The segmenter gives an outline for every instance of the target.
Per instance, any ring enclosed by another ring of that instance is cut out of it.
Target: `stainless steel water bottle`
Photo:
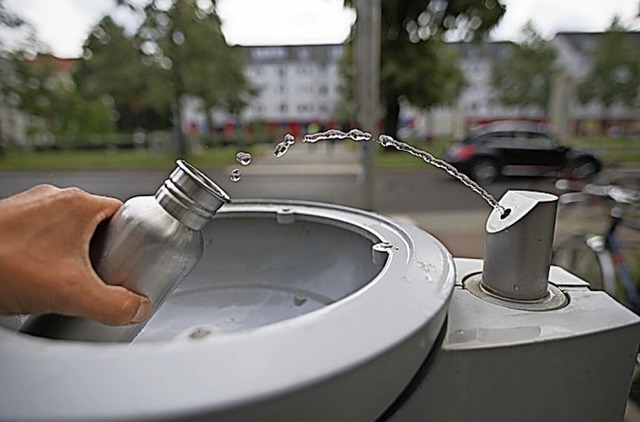
[[[230,202],[229,196],[207,176],[184,161],[178,159],[176,168],[153,196],[134,197],[125,202],[109,221],[97,230],[92,240],[90,250],[91,260],[98,275],[107,283],[113,285],[122,285],[135,292],[147,296],[152,303],[154,312],[163,300],[191,270],[203,255],[204,245],[201,231],[223,204]],[[130,341],[138,334],[144,323],[121,327],[108,326],[89,319],[56,315],[45,315],[32,318],[24,324],[22,331],[30,334],[60,339],[96,341]]]

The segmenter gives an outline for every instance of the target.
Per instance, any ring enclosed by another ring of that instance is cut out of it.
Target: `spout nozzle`
[[[544,299],[548,294],[548,279],[555,225],[557,196],[546,193],[527,191],[509,191],[499,200],[504,211],[493,210],[487,221],[486,230],[484,267],[482,279],[482,287],[494,294],[510,300],[533,301]]]

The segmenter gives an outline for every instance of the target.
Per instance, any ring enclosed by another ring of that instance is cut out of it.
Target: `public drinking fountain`
[[[550,194],[511,190],[496,203],[487,223],[485,260],[454,258],[438,240],[418,228],[378,214],[332,204],[279,200],[235,200],[221,206],[202,232],[206,249],[198,265],[166,298],[132,341],[87,342],[44,338],[57,336],[55,324],[34,336],[21,332],[30,317],[6,317],[0,330],[0,370],[5,380],[0,395],[0,420],[204,420],[227,421],[282,420],[319,421],[373,421],[548,420],[581,421],[622,420],[640,335],[639,318],[602,292],[591,291],[587,282],[549,264],[557,198]]]

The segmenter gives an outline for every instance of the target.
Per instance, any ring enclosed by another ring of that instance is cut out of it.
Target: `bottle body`
[[[93,239],[90,252],[92,262],[98,275],[109,284],[122,285],[135,292],[147,296],[155,306],[183,279],[202,256],[204,248],[201,232],[190,228],[182,224],[160,207],[153,197],[134,197],[126,202],[110,221]]]
[[[225,192],[198,170],[179,159],[178,165],[154,196],[143,196],[131,198],[118,210],[108,222],[99,226],[91,241],[90,252],[91,261],[96,272],[107,284],[123,286],[150,299],[154,313],[167,295],[182,281],[203,255],[204,245],[201,231],[224,203],[231,201]],[[119,327],[109,326],[90,319],[55,315],[30,317],[22,326],[21,331],[29,334],[57,339],[118,342],[131,341],[140,331],[145,323]]]
[[[97,231],[92,240],[90,252],[93,265],[98,275],[107,283],[113,285],[121,285],[150,299],[155,311],[166,295],[170,293],[198,262],[204,250],[201,232],[192,229],[182,224],[164,210],[152,196],[133,198],[127,201],[109,221]],[[115,342],[131,341],[143,327],[144,323],[120,327],[109,326],[90,319],[52,315],[36,317],[22,330],[30,334],[68,340],[107,341]]]

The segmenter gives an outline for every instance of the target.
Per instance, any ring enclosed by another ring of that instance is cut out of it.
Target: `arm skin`
[[[121,286],[108,286],[95,272],[88,257],[90,240],[98,224],[113,215],[122,204],[119,200],[90,194],[77,188],[60,189],[49,185],[40,185],[0,201],[0,314],[30,314],[53,313],[91,318],[110,325],[123,325],[141,322],[149,316],[151,305],[149,300]]]

